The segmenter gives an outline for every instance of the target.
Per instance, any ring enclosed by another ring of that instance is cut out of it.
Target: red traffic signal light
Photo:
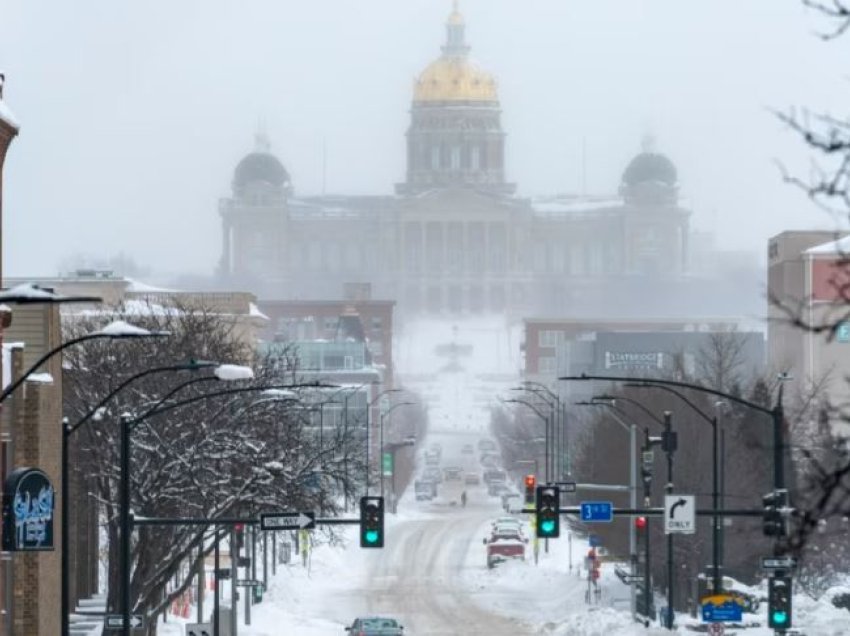
[[[530,474],[525,477],[524,481],[525,485],[525,504],[533,504],[535,500],[535,494],[536,478],[534,474]]]
[[[531,474],[525,476],[525,485],[527,489],[534,489],[536,485],[536,479],[535,475]]]
[[[637,530],[644,530],[647,525],[647,521],[646,517],[640,516],[635,518],[634,522]]]

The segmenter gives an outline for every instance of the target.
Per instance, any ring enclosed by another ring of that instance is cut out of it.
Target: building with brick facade
[[[816,402],[844,408],[850,403],[850,386],[846,380],[850,375],[850,312],[847,307],[850,296],[850,277],[847,261],[850,250],[850,237],[831,231],[787,231],[773,237],[768,241],[768,283],[769,295],[768,360],[772,369],[790,375],[789,393],[804,398],[816,391]],[[850,427],[836,421],[836,431],[850,436]],[[813,329],[801,328],[809,324]]]

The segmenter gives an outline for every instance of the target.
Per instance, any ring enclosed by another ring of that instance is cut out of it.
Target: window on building
[[[540,330],[538,337],[538,343],[540,347],[553,348],[557,346],[559,337],[559,332],[554,330]]]
[[[451,169],[456,171],[461,169],[461,150],[460,146],[454,146],[451,148],[450,161],[450,165]]]
[[[334,331],[337,329],[338,321],[337,317],[328,316],[323,319],[323,327],[325,331]]]
[[[477,146],[473,146],[471,149],[470,161],[472,170],[480,170],[480,148]]]
[[[541,374],[553,374],[557,373],[557,361],[556,357],[552,356],[546,356],[538,358],[538,372]]]
[[[371,352],[374,356],[379,357],[383,355],[383,346],[381,340],[374,340],[369,343],[369,348]]]
[[[354,368],[354,357],[352,356],[344,356],[344,369],[349,370]]]
[[[437,145],[431,147],[431,170],[438,170],[440,167],[440,147]]]
[[[373,316],[371,319],[371,326],[373,330],[381,330],[383,327],[382,317],[378,316]]]

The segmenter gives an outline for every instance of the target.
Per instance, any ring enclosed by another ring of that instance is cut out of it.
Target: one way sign
[[[289,530],[312,529],[315,527],[315,513],[311,512],[286,512],[282,513],[265,513],[260,515],[260,524],[261,530]]]
[[[105,618],[105,627],[109,629],[119,629],[124,627],[124,622],[123,615],[107,615]],[[129,626],[134,629],[140,629],[144,628],[145,624],[144,616],[140,615],[129,615]]]
[[[686,534],[694,534],[696,529],[695,516],[695,497],[692,495],[666,495],[665,500],[664,523],[665,534],[671,534],[675,533]]]

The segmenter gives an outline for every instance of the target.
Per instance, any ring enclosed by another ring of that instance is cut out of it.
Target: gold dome
[[[498,100],[496,81],[490,74],[477,68],[465,57],[444,56],[429,65],[415,81],[413,102],[460,101],[494,102]]]

